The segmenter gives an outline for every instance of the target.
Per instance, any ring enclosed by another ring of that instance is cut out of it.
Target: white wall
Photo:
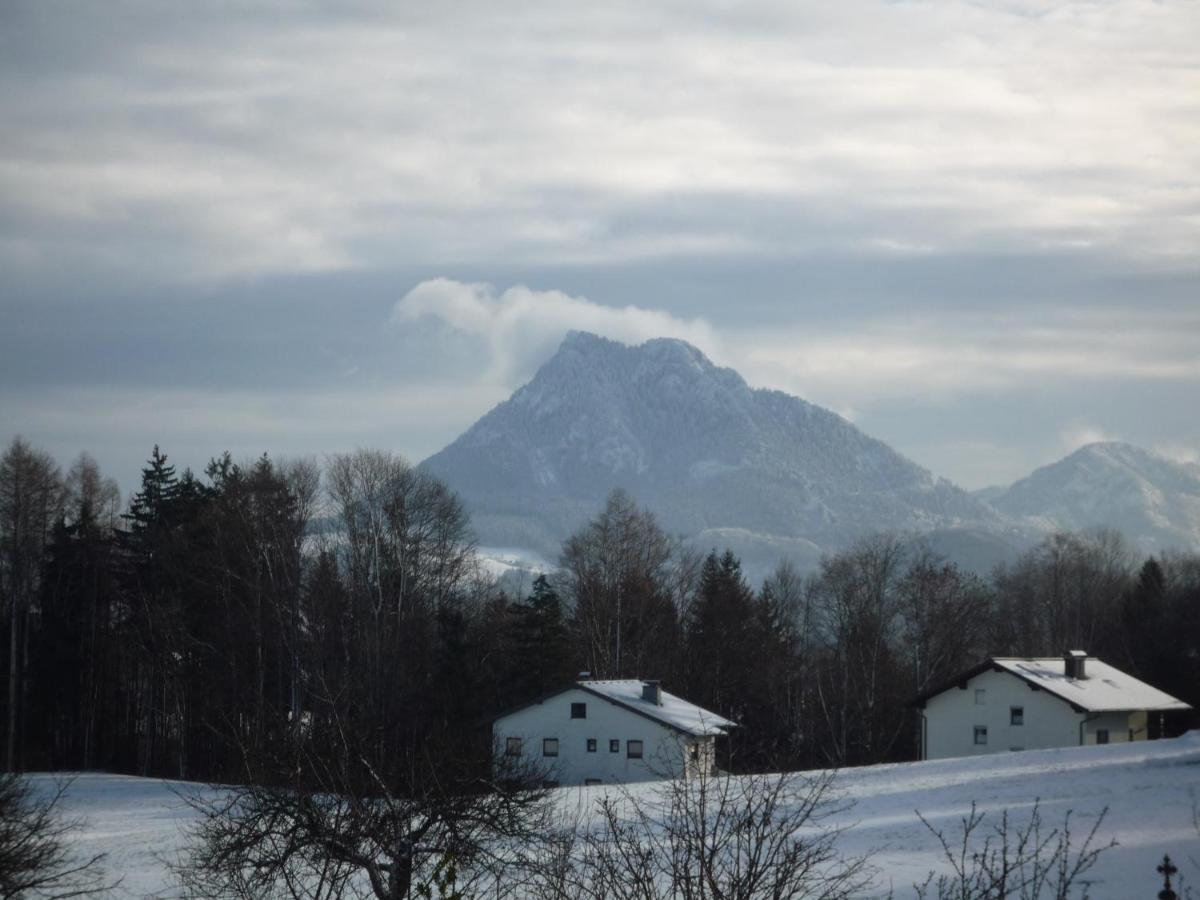
[[[652,720],[577,688],[571,689],[497,720],[493,725],[493,743],[496,753],[504,755],[508,736],[522,738],[522,763],[547,766],[548,777],[563,785],[583,784],[591,778],[606,783],[622,783],[672,777],[681,772],[688,744],[701,742],[700,756],[711,760],[711,739],[689,738]],[[558,738],[560,756],[548,759],[542,755],[544,738]],[[643,741],[643,759],[629,759],[627,744],[628,740]],[[570,718],[571,703],[586,703],[586,719]],[[588,738],[597,740],[596,752],[586,752]],[[619,752],[610,752],[609,740],[619,740]]]
[[[1089,715],[1084,726],[1085,744],[1096,744],[1097,732],[1102,729],[1108,731],[1108,743],[1122,743],[1130,741],[1130,730],[1134,725],[1134,716],[1128,713],[1106,713]],[[1133,740],[1145,740],[1147,736],[1143,727],[1140,732],[1135,734]],[[1141,713],[1140,718],[1144,722],[1145,714]]]
[[[1034,690],[1025,682],[1011,674],[989,670],[969,680],[965,689],[952,688],[928,700],[924,711],[924,759],[934,759],[980,755],[1019,749],[1037,749],[1078,745],[1083,714],[1075,712],[1068,704],[1045,691]],[[974,726],[987,727],[987,745],[977,745],[974,741]],[[1015,705],[1023,708],[1023,725],[1010,725],[1011,709]],[[976,704],[976,690],[984,690],[983,704]],[[1110,727],[1110,737],[1115,743],[1116,735]],[[1122,737],[1128,738],[1127,724]]]

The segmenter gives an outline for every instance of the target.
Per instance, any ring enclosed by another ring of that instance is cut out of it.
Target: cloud
[[[96,455],[107,474],[115,476],[126,494],[137,487],[141,465],[156,443],[180,466],[202,472],[209,460],[228,449],[237,460],[253,459],[265,451],[277,458],[344,452],[363,445],[397,450],[416,462],[451,442],[471,420],[508,395],[505,389],[460,382],[424,382],[415,390],[406,384],[313,387],[291,390],[256,387],[231,389],[110,386],[54,388],[14,391],[0,390],[0,447],[20,433],[64,463],[84,449]]]
[[[916,312],[903,318],[883,316],[860,320],[850,330],[842,326],[813,329],[798,325],[766,331],[748,329],[727,349],[750,380],[784,389],[835,407],[872,405],[919,396],[934,401],[968,395],[1037,392],[1049,384],[1073,383],[1083,385],[1105,381],[1200,383],[1200,357],[1195,350],[1195,337],[1200,331],[1200,315],[1191,311],[1147,311],[1132,321],[1126,312],[1111,309],[1075,310],[1064,308],[1024,309],[1017,314],[944,312],[937,316]]]
[[[129,487],[148,448],[158,441],[184,463],[199,466],[226,447],[237,455],[318,453],[367,445],[399,449],[417,460],[443,446],[534,374],[570,329],[588,330],[631,344],[666,335],[688,340],[720,364],[736,368],[753,386],[778,388],[849,416],[863,429],[936,471],[973,486],[1013,480],[1085,443],[1118,435],[1183,459],[1200,437],[1192,420],[1177,415],[1200,391],[1200,362],[1194,349],[1200,314],[1189,309],[1142,311],[1135,317],[1111,309],[924,313],[820,319],[800,313],[767,329],[752,319],[719,325],[644,305],[613,306],[584,295],[524,286],[500,287],[442,277],[418,282],[391,306],[280,305],[255,319],[244,309],[199,307],[197,313],[129,305],[105,319],[73,314],[86,324],[87,337],[51,344],[61,324],[51,308],[38,317],[25,313],[0,357],[12,363],[0,394],[0,423],[67,459],[88,448]],[[154,321],[173,341],[155,338]],[[198,314],[212,327],[195,327]],[[134,321],[150,329],[129,331]]]
[[[611,307],[555,290],[536,290],[517,285],[499,292],[491,285],[436,278],[418,284],[396,303],[391,318],[395,326],[434,321],[455,332],[482,340],[489,353],[482,380],[516,387],[547,359],[568,330],[588,331],[633,345],[657,337],[676,337],[688,341],[710,355],[721,358],[720,344],[711,326],[702,319],[680,319],[662,311],[631,306]]]
[[[614,307],[559,291],[516,286],[499,291],[490,284],[466,283],[443,277],[421,282],[394,305],[391,323],[402,328],[433,322],[447,332],[475,340],[470,353],[477,365],[458,377],[515,388],[551,355],[569,329],[589,331],[631,344],[662,336],[686,339],[722,365],[734,367],[754,386],[780,389],[862,420],[872,410],[898,401],[940,404],[971,397],[1035,394],[1049,385],[1074,385],[1082,391],[1095,384],[1200,384],[1200,358],[1195,351],[1195,337],[1200,331],[1200,314],[1190,310],[1143,311],[1134,322],[1120,309],[1024,308],[1005,313],[954,312],[861,316],[849,323],[810,321],[802,317],[764,329],[752,321],[718,328],[703,318],[681,318],[662,310],[634,306]]]
[[[330,407],[357,411],[328,425],[348,445],[373,439],[371,408],[412,421],[388,434],[412,453],[435,446],[420,430],[431,409],[396,405],[389,393],[436,398],[437,414],[462,427],[527,377],[570,327],[634,342],[665,334],[686,338],[751,380],[853,414],[866,430],[907,446],[969,446],[987,417],[1012,416],[990,441],[1051,444],[1069,414],[1149,443],[1195,444],[1195,424],[1180,414],[1200,388],[1195,248],[1200,192],[1200,70],[1194,64],[1200,4],[1127,0],[1098,3],[846,0],[838,3],[566,3],[312,4],[226,0],[166,7],[150,0],[92,4],[0,3],[0,320],[7,427],[70,430],[22,401],[47,386],[158,383],[204,396],[196,421],[269,435],[284,447],[322,441],[274,404],[329,422],[326,413],[276,395],[294,386],[348,385]],[[108,406],[145,419],[137,434],[154,436],[159,410],[117,394]],[[402,290],[434,273],[396,307],[395,330],[363,336]],[[1037,424],[1028,421],[1028,406],[1051,393]],[[169,427],[188,441],[205,442],[182,421]],[[143,308],[112,303],[127,294],[146,299]]]
[[[1095,443],[1103,443],[1121,439],[1097,426],[1082,422],[1072,422],[1062,428],[1059,433],[1060,445],[1065,452],[1070,453],[1082,447]]]
[[[937,316],[921,313],[856,318],[850,323],[799,318],[764,329],[752,321],[719,328],[700,318],[686,319],[645,307],[612,307],[556,290],[507,289],[437,277],[416,286],[395,305],[391,321],[402,331],[428,325],[475,343],[456,363],[461,380],[517,388],[549,357],[568,329],[588,330],[631,344],[662,336],[680,337],[696,345],[717,362],[737,369],[752,386],[779,389],[838,412],[945,473],[974,485],[1009,481],[1084,444],[1130,434],[1146,444],[1166,425],[1144,422],[1144,396],[1152,396],[1165,407],[1175,401],[1167,398],[1200,387],[1200,359],[1194,350],[1200,315],[1190,309],[1143,311],[1133,320],[1120,309],[1023,308],[991,313],[946,310]],[[1110,396],[1106,429],[1091,418]],[[431,354],[425,334],[411,340],[412,351]],[[1081,417],[1061,426],[1061,410],[1065,405]],[[461,358],[475,359],[477,368],[462,367]]]
[[[14,3],[3,16],[6,54],[0,55],[0,105],[5,122],[0,179],[0,261],[25,268],[107,267],[173,279],[225,278],[411,263],[624,263],[640,259],[846,251],[879,254],[1080,248],[1157,265],[1187,261],[1194,250],[1200,155],[1200,72],[1192,65],[1200,6],[1144,0],[1062,5],[1029,16],[1022,5],[853,1],[835,4],[608,4],[584,7],[534,1],[515,11],[480,2],[422,7],[364,2],[329,13],[308,5],[262,11],[242,3],[206,3],[186,12],[144,0],[123,4],[118,17],[101,7]]]
[[[1190,464],[1200,464],[1200,445],[1175,442],[1171,441],[1155,444],[1153,448],[1155,452],[1176,462]]]

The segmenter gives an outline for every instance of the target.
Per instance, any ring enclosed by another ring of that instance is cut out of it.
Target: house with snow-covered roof
[[[912,703],[920,711],[921,759],[938,759],[1009,751],[1147,740],[1154,718],[1192,710],[1187,704],[1077,649],[1057,658],[991,658],[945,684],[919,695]]]
[[[634,782],[711,772],[715,765],[715,740],[736,723],[663,690],[659,681],[582,679],[496,718],[492,724],[494,752],[498,766],[508,763],[523,771],[544,771],[547,782],[563,785],[579,785]]]

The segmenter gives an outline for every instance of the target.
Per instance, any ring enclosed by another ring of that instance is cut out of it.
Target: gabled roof
[[[724,734],[727,728],[736,727],[735,723],[665,691],[660,692],[661,703],[657,704],[643,698],[643,681],[634,679],[616,680],[586,680],[577,682],[575,686],[579,688],[639,714],[646,716],[680,732],[695,736],[706,736]]]
[[[1022,659],[1018,658],[996,658],[992,661],[1001,668],[1088,712],[1161,711],[1192,709],[1189,705],[1100,660],[1088,657],[1085,666],[1085,678],[1075,679],[1067,677],[1063,657]]]
[[[736,727],[736,723],[665,691],[660,691],[660,703],[656,704],[643,698],[644,681],[635,679],[605,680],[592,680],[588,679],[568,684],[517,708],[508,710],[492,720],[497,721],[531,706],[539,705],[569,690],[579,689],[636,714],[649,718],[678,732],[695,737],[703,737],[725,734],[728,728]]]
[[[923,706],[925,701],[965,682],[987,670],[1004,671],[1021,679],[1034,688],[1044,690],[1083,712],[1114,712],[1190,710],[1191,706],[1094,657],[1086,657],[1085,676],[1082,680],[1066,676],[1066,665],[1063,657],[1029,658],[995,657],[963,673],[948,683],[926,692],[914,699],[913,705]]]

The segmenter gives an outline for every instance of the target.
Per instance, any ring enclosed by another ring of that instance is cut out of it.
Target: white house
[[[958,757],[1019,750],[1146,740],[1151,716],[1192,709],[1187,704],[1077,649],[1057,658],[993,658],[940,687],[920,695],[912,702],[920,711],[922,760]]]
[[[507,762],[543,771],[548,782],[564,785],[619,783],[666,778],[712,770],[715,763],[715,738],[736,724],[662,690],[658,681],[582,679],[567,687],[493,720],[493,751],[499,755],[498,763]]]

